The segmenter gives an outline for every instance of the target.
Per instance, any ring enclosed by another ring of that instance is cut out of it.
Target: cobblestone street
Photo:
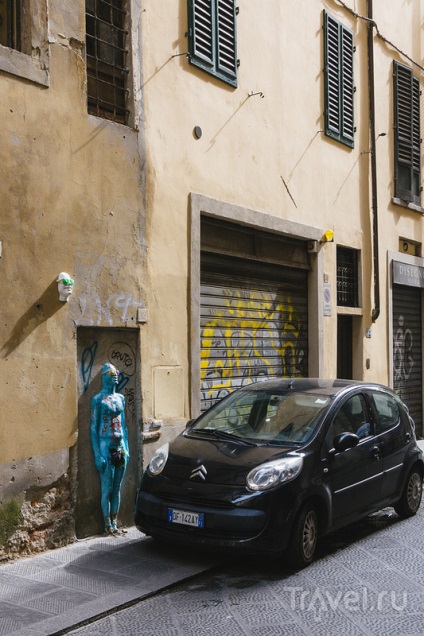
[[[389,508],[366,520],[325,539],[322,543],[317,560],[307,569],[294,573],[277,564],[256,560],[239,560],[138,604],[72,632],[74,636],[98,636],[105,634],[156,636],[218,636],[224,634],[231,636],[341,636],[377,635],[422,636],[424,621],[424,558],[423,511],[410,520],[402,521]]]

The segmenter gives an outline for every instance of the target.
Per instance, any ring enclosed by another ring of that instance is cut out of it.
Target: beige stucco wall
[[[21,78],[19,67],[15,75],[0,72],[2,128],[0,150],[2,177],[0,181],[2,208],[0,227],[2,254],[0,261],[0,286],[3,298],[0,327],[0,371],[3,399],[9,405],[0,425],[0,461],[5,463],[45,455],[74,445],[77,432],[77,377],[76,328],[82,325],[113,327],[137,326],[137,310],[145,306],[144,268],[145,256],[143,165],[143,137],[138,131],[87,115],[85,89],[85,67],[84,54],[85,26],[84,3],[70,4],[56,0],[48,6],[48,86]],[[56,278],[63,270],[76,280],[74,291],[68,303],[59,302]]]
[[[377,141],[380,290],[380,318],[373,324],[370,316],[374,307],[367,58],[366,0],[283,0],[241,1],[237,20],[239,69],[237,90],[190,66],[187,57],[187,0],[132,0],[132,126],[125,127],[86,114],[84,43],[85,35],[84,2],[31,0],[37,36],[32,56],[0,49],[1,143],[0,287],[3,301],[0,313],[0,374],[7,413],[0,424],[0,482],[8,483],[0,497],[24,492],[32,483],[49,484],[65,472],[78,430],[78,327],[140,329],[142,421],[163,420],[159,443],[172,438],[190,416],[190,397],[198,382],[192,357],[192,304],[193,228],[191,192],[210,199],[224,214],[233,209],[234,220],[265,219],[268,229],[303,238],[317,237],[328,228],[334,231],[335,242],[320,245],[311,273],[309,317],[314,371],[334,377],[337,367],[336,249],[339,244],[360,249],[362,302],[355,314],[354,377],[391,383],[388,253],[397,252],[400,237],[422,244],[422,213],[393,204],[393,122],[392,59],[411,65],[406,55],[423,65],[423,36],[424,0],[374,2],[374,18],[382,35],[399,49],[375,35],[376,131],[387,133]],[[355,40],[355,146],[352,150],[324,136],[324,98],[322,12],[324,8],[354,31]],[[75,290],[68,303],[59,302],[55,277],[64,270],[75,279]],[[332,285],[332,314],[324,317],[321,293],[324,279]],[[142,454],[147,462],[156,445],[146,443]],[[200,140],[193,135],[195,125],[203,129]],[[422,70],[414,66],[414,72],[422,78]]]
[[[146,43],[143,61],[145,117],[148,154],[147,205],[149,212],[149,288],[152,293],[143,347],[144,357],[154,365],[181,365],[189,382],[184,386],[186,418],[190,415],[189,408],[190,372],[187,313],[191,300],[186,278],[190,277],[190,238],[186,238],[190,213],[189,192],[195,192],[230,204],[308,226],[334,230],[335,241],[320,248],[320,271],[332,285],[333,315],[323,318],[322,374],[332,376],[336,374],[337,331],[336,282],[336,245],[343,245],[361,250],[361,307],[355,314],[354,376],[390,383],[387,249],[397,250],[399,235],[422,243],[421,215],[393,205],[393,153],[392,58],[409,63],[407,59],[375,35],[376,109],[376,131],[388,133],[377,140],[380,250],[380,318],[373,324],[371,316],[374,305],[370,165],[367,35],[365,0],[351,0],[343,4],[336,0],[287,2],[268,0],[263,3],[241,3],[237,20],[240,66],[237,90],[192,67],[183,53],[187,52],[186,0],[170,4],[144,0],[142,22]],[[323,53],[322,12],[324,8],[353,30],[355,39],[355,146],[352,150],[323,135]],[[374,4],[374,17],[380,32],[418,62],[422,59],[422,0],[402,4],[395,1]],[[154,382],[149,370],[143,381],[145,405],[154,414]],[[203,134],[200,140],[193,136],[193,126],[200,126]],[[320,304],[309,309],[317,314],[322,311]],[[367,328],[371,328],[371,338],[364,337]],[[149,37],[160,30],[161,38]],[[287,184],[292,200],[281,179]]]

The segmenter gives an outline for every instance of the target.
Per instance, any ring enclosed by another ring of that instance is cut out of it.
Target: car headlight
[[[169,443],[166,443],[157,450],[150,461],[147,469],[150,474],[154,476],[159,475],[163,470],[166,464],[168,458],[169,448]]]
[[[253,491],[261,491],[269,489],[281,484],[292,480],[297,477],[301,470],[303,465],[303,457],[300,455],[296,456],[288,456],[284,458],[265,463],[258,466],[251,470],[247,476],[246,481],[248,488]]]

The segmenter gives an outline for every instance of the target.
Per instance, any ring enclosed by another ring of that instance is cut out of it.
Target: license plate
[[[187,511],[181,510],[172,509],[168,509],[168,522],[186,525],[200,528],[204,528],[204,515],[201,513],[195,513]]]

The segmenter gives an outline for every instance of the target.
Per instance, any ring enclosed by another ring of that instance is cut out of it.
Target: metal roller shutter
[[[201,285],[201,406],[203,411],[231,391],[261,378],[288,377],[307,377],[308,360],[307,315],[307,271],[273,266],[272,273],[274,280],[270,281],[267,268],[254,263],[257,279],[220,273],[203,271]]]
[[[416,425],[417,434],[422,434],[422,358],[421,335],[421,290],[413,287],[398,285],[393,285],[393,363],[394,389],[407,405]]]

